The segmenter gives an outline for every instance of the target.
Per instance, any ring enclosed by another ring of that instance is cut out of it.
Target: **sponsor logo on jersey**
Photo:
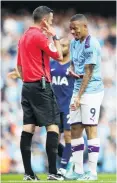
[[[64,85],[68,86],[68,84],[69,86],[68,81],[66,77],[57,76],[53,76],[52,79],[52,84],[59,85]]]
[[[56,69],[54,68],[52,69],[50,70],[53,71]]]
[[[93,55],[93,52],[91,51],[85,53],[85,58],[87,59],[91,59]]]

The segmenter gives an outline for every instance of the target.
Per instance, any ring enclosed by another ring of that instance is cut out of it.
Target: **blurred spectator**
[[[10,157],[5,147],[3,146],[1,146],[0,149],[1,157],[0,155],[1,168],[0,173],[9,173],[10,171],[10,164],[11,162]]]
[[[1,152],[1,173],[6,173],[10,172],[15,173],[23,173],[23,168],[19,145],[20,136],[22,129],[22,110],[20,104],[20,95],[21,91],[22,81],[18,80],[12,80],[7,78],[8,72],[12,70],[16,65],[17,53],[17,44],[19,39],[22,34],[32,23],[32,19],[30,14],[27,10],[23,10],[17,11],[15,15],[6,10],[2,11],[2,26],[1,30],[2,32],[1,59],[2,63],[1,72],[2,77],[1,80],[1,103],[1,120],[2,122],[1,127],[1,131],[2,145],[0,150]],[[110,172],[112,173],[116,171],[115,169],[116,155],[115,157],[116,135],[115,131],[116,125],[116,118],[115,111],[116,113],[115,100],[116,94],[115,89],[115,85],[116,61],[115,63],[116,55],[116,26],[115,17],[107,18],[87,14],[89,22],[89,28],[91,34],[97,37],[102,47],[102,75],[105,87],[105,94],[102,105],[99,123],[98,134],[101,139],[101,146],[98,165],[98,172]],[[33,137],[32,150],[32,165],[35,172],[46,172],[47,166],[47,159],[45,151],[45,139],[46,133],[45,128],[37,128],[35,134]],[[59,14],[55,14],[54,23],[57,35],[61,37],[67,35],[72,39],[69,29],[69,21],[70,17],[76,13],[74,9],[69,9],[65,11],[60,10]],[[85,152],[85,166],[87,169],[87,156]]]

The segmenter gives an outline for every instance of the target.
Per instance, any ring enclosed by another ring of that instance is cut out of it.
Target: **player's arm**
[[[92,76],[93,70],[95,65],[93,64],[86,64],[85,67],[85,76],[84,74],[83,78],[80,89],[78,95],[78,96],[80,99],[82,95],[87,87],[88,84]]]
[[[20,79],[21,78],[23,80],[22,67],[20,53],[20,48],[18,46],[18,51],[17,62],[17,66],[16,71]]]
[[[79,78],[79,74],[78,76],[74,71],[74,66],[73,61],[70,61],[69,74],[71,76],[77,78]]]
[[[20,42],[20,40],[18,44],[18,48],[17,61],[17,66],[12,72],[8,73],[8,77],[13,79],[20,78],[22,79],[22,67],[21,63],[20,50],[19,46]]]
[[[85,49],[85,56],[84,54],[85,58],[85,62],[84,69],[85,73],[83,77],[83,80],[82,80],[80,88],[77,96],[74,102],[75,109],[80,106],[80,101],[81,97],[84,93],[87,87],[89,82],[91,79],[94,68],[96,64],[96,60],[97,54],[95,48],[95,44],[93,43],[88,45],[90,46],[89,47]]]
[[[74,66],[73,61],[70,61],[70,70],[74,72]]]
[[[82,95],[87,87],[88,84],[92,76],[93,70],[96,64],[97,56],[96,47],[95,49],[95,44],[94,42],[90,42],[89,47],[85,49],[85,63],[84,67],[85,73],[83,77],[83,78],[79,92],[78,96],[79,96],[80,99]]]
[[[17,74],[18,78],[23,79],[22,72],[22,66],[17,66]]]
[[[71,108],[71,110],[76,110],[78,106],[79,108],[80,105],[80,101],[81,97],[83,94],[85,90],[86,89],[89,82],[92,76],[93,71],[94,67],[94,65],[92,64],[86,64],[85,67],[85,76],[84,74],[83,79],[79,90],[78,95],[75,99],[74,102],[74,104],[70,106]]]
[[[21,78],[19,73],[17,69],[15,68],[13,71],[8,73],[8,77],[14,79]]]

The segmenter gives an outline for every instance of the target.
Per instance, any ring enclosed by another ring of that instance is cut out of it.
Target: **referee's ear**
[[[44,17],[41,22],[42,26],[46,27],[47,28],[48,27],[48,23],[46,18]]]

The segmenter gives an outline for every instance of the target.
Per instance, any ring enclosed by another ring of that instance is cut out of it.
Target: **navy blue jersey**
[[[65,64],[60,64],[59,62],[52,60],[50,64],[51,68],[52,83],[52,87],[54,91],[57,101],[60,111],[60,112],[69,113],[69,109],[70,101],[72,96],[74,85],[74,78],[68,75],[68,69],[70,65],[70,62],[69,62]]]

